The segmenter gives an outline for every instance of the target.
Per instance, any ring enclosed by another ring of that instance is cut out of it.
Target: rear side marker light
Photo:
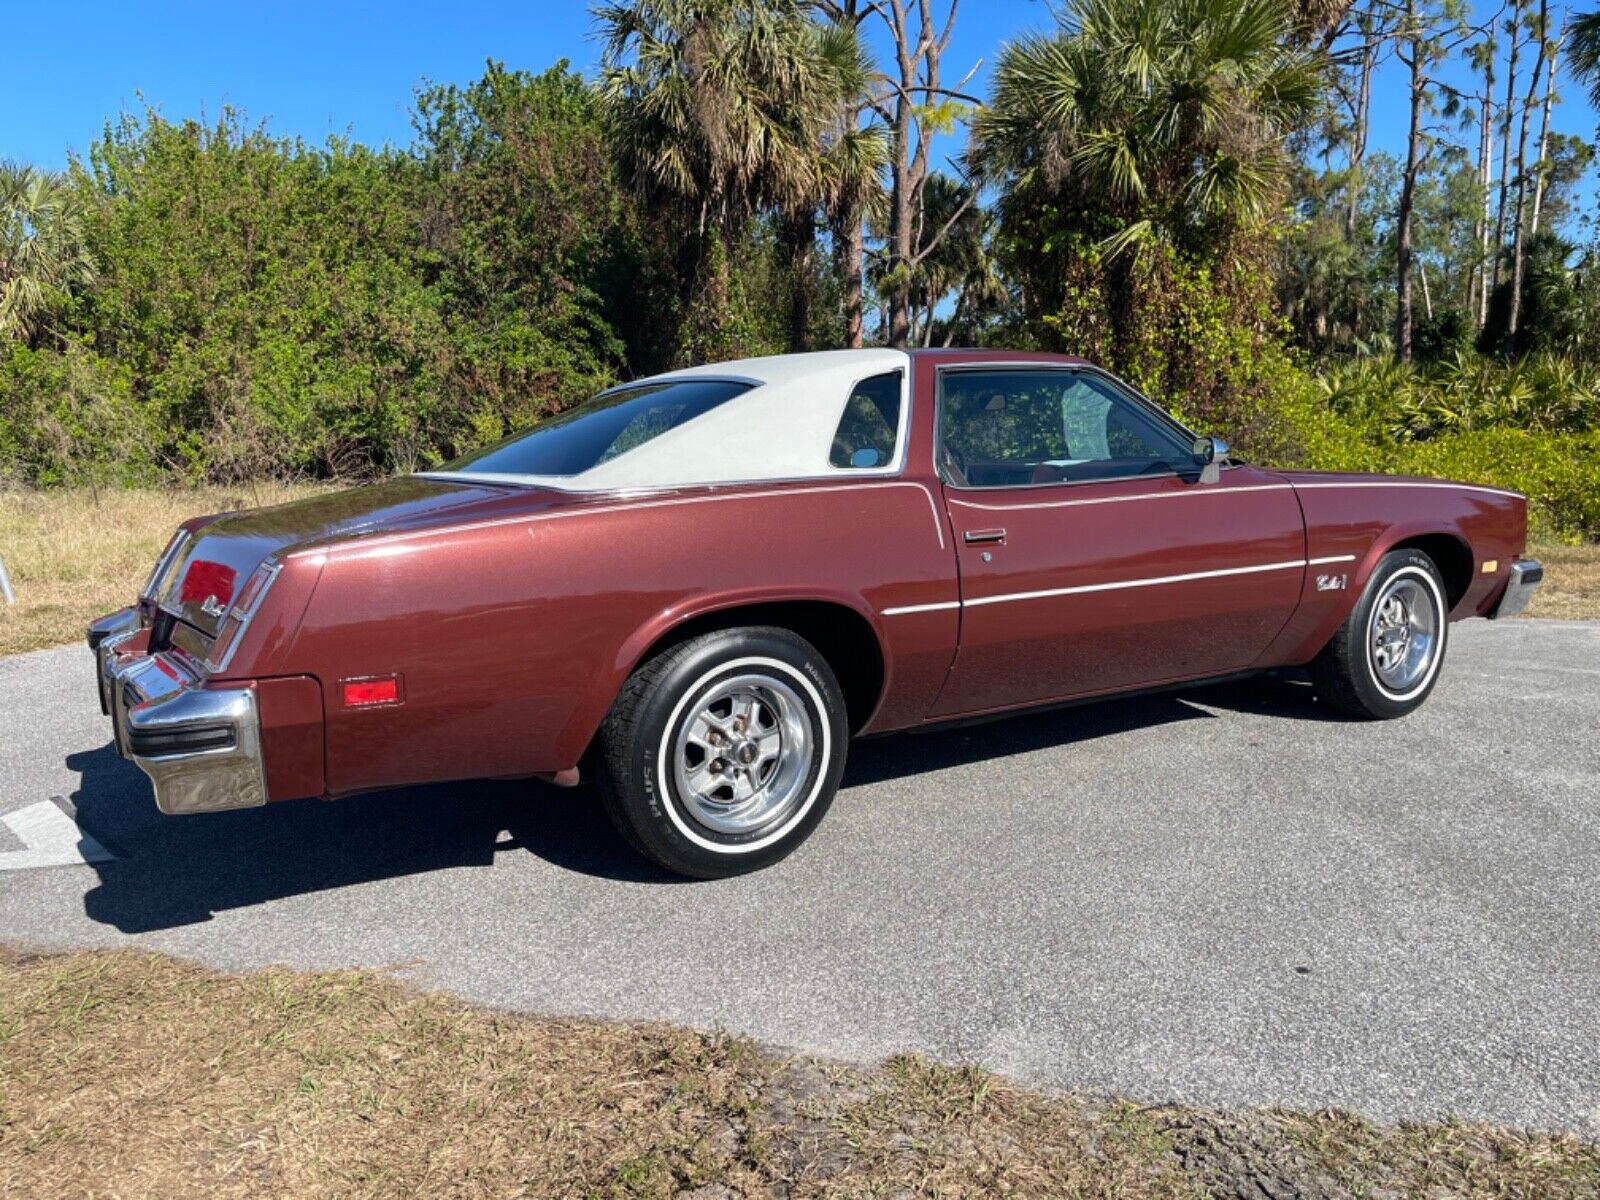
[[[398,704],[400,700],[398,676],[342,681],[342,700],[345,707],[361,707]]]

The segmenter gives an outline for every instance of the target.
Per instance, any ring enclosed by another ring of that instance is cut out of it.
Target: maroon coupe
[[[448,467],[266,510],[190,519],[175,533],[134,606],[96,621],[88,634],[117,748],[150,775],[163,813],[194,813],[469,777],[592,778],[614,823],[636,849],[673,871],[709,878],[769,864],[795,848],[821,820],[839,784],[850,737],[1281,667],[1309,666],[1322,702],[1359,718],[1397,718],[1423,702],[1438,676],[1450,620],[1520,611],[1542,574],[1525,551],[1525,499],[1509,491],[1429,480],[1259,469],[1189,431],[1112,376],[1078,359],[1017,352],[859,350],[749,360],[683,370],[621,386]]]

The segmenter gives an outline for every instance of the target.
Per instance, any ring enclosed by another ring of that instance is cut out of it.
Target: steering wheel
[[[1140,476],[1171,473],[1173,469],[1172,465],[1164,460],[1157,459],[1151,462],[1139,472]]]

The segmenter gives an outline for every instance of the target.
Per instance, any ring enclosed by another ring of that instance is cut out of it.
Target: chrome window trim
[[[835,466],[825,457],[831,450],[825,451],[824,467],[827,473],[820,478],[839,476],[850,478],[893,477],[903,474],[907,462],[912,399],[910,381],[911,372],[908,367],[896,367],[888,370],[872,371],[852,379],[844,395],[839,412],[839,421],[843,419],[845,409],[856,388],[866,380],[889,374],[897,374],[900,378],[901,398],[899,420],[895,431],[896,441],[895,454],[889,463],[881,467],[861,468]],[[835,431],[839,428],[836,420]]]
[[[944,476],[940,463],[943,438],[940,418],[943,399],[943,375],[948,372],[1011,371],[1024,370],[1049,373],[1091,374],[1101,378],[1138,409],[1153,417],[1192,443],[1198,436],[1130,385],[1109,371],[1089,363],[1072,364],[1049,361],[1004,360],[999,361],[940,364],[935,366],[932,454],[932,466],[936,477],[948,489],[958,492],[1002,492],[1123,483],[1133,480],[1150,480],[1182,477],[1183,472],[1175,471],[1123,476],[1102,479],[1060,480],[1037,483],[980,486],[954,483]],[[1234,464],[1228,464],[1222,469],[1231,469]]]
[[[161,593],[168,581],[167,576],[176,560],[181,557],[192,537],[188,530],[180,527],[173,535],[167,546],[158,558],[155,565],[139,593],[139,599],[150,601],[159,605]]]
[[[217,638],[230,618],[238,620],[239,624],[235,633],[224,647],[221,658],[214,662],[209,655],[204,665],[210,674],[220,673],[229,666],[254,617],[283,567],[280,561],[269,558],[257,567],[251,576],[264,571],[265,576],[251,598],[248,607],[241,609],[236,603],[218,624]],[[251,585],[247,579],[246,588]],[[213,654],[216,647],[213,640]]]

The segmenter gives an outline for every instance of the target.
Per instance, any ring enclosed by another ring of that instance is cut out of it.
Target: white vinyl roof
[[[569,490],[600,491],[835,476],[842,473],[829,465],[829,452],[847,400],[856,382],[895,370],[902,371],[902,400],[894,460],[880,467],[845,471],[851,477],[893,473],[899,469],[905,453],[910,358],[903,350],[860,349],[753,358],[688,368],[630,382],[628,388],[667,380],[693,378],[739,380],[756,386],[632,449],[571,476],[497,475],[480,472],[423,472],[430,477],[492,482],[497,480]]]

